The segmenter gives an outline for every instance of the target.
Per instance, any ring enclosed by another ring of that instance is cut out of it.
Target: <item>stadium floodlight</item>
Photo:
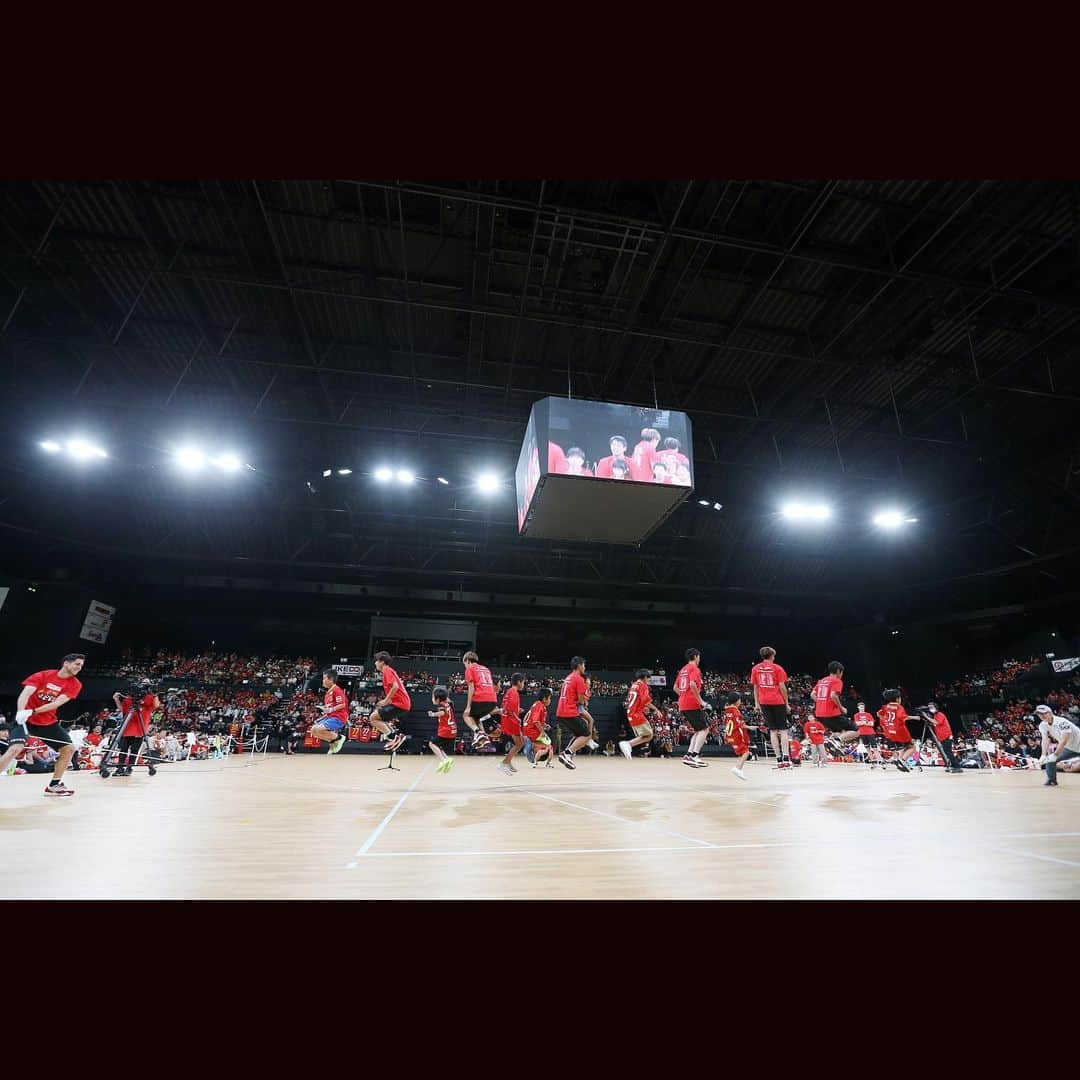
[[[399,468],[396,472],[396,478],[398,482],[403,485],[411,485],[415,479],[415,475],[410,469],[404,468]]]
[[[349,468],[339,468],[336,473],[340,476],[344,476],[351,475],[353,470]]]
[[[382,483],[386,483],[393,479],[393,470],[385,466],[376,468],[374,475],[377,482]]]
[[[437,477],[437,482],[443,485],[449,485],[449,481],[445,478],[440,476],[441,477]]]
[[[485,472],[478,476],[476,482],[477,489],[484,494],[492,494],[498,490],[501,485],[498,476],[493,473]]]
[[[46,440],[39,443],[41,448],[50,453],[58,453],[62,448],[60,444],[51,440]]]
[[[717,502],[713,504],[713,508],[715,511],[719,511],[723,508],[722,504]]]
[[[707,507],[711,505],[709,500],[704,499],[699,500],[699,505]]]
[[[906,524],[917,522],[917,518],[908,516],[903,512],[894,508],[889,508],[875,513],[871,519],[873,524],[880,528],[892,530],[897,529]]]
[[[102,459],[108,456],[104,449],[91,443],[87,440],[82,438],[74,438],[66,442],[66,448],[69,454],[77,460],[84,461],[96,458]]]
[[[332,469],[324,469],[322,473],[323,478],[329,478],[332,474]]]
[[[240,470],[243,466],[243,462],[241,458],[235,454],[227,452],[221,454],[215,459],[213,463],[222,470],[228,472],[234,472]]]
[[[784,518],[795,521],[812,521],[823,522],[829,519],[833,512],[829,505],[822,503],[789,502],[781,505],[781,513]]]
[[[175,457],[177,465],[186,471],[196,471],[202,468],[206,463],[206,456],[203,451],[195,447],[187,446],[176,450]]]

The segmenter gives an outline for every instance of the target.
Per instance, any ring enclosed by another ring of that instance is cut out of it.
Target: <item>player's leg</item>
[[[54,765],[53,776],[45,793],[53,795],[70,795],[75,793],[61,782],[76,749],[68,733],[63,729],[57,721],[45,732],[40,736],[49,746],[58,751],[58,756]]]
[[[558,720],[565,745],[564,750],[559,755],[559,761],[566,767],[570,769],[576,768],[575,755],[590,742],[588,723],[580,714],[576,717],[559,717]]]
[[[691,767],[698,768],[707,767],[707,763],[700,760],[700,750],[708,738],[708,715],[705,710],[694,710],[681,714],[689,723],[693,730],[687,752],[683,759],[683,763]]]
[[[790,761],[790,733],[789,728],[785,727],[778,732],[782,756],[781,760]]]
[[[732,768],[732,772],[739,778],[743,780],[748,779],[743,771],[743,767],[749,756],[749,747],[748,742],[744,743],[739,743],[734,746],[735,751],[738,756],[735,766]]]
[[[1047,756],[1045,764],[1046,779],[1045,786],[1057,786],[1057,766],[1070,758],[1080,757],[1080,752],[1065,748],[1059,747],[1056,752]]]
[[[334,742],[338,737],[337,732],[331,730],[322,723],[319,723],[312,726],[309,732],[311,736],[328,743]]]

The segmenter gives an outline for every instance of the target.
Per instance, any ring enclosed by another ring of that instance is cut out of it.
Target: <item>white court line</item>
[[[659,852],[711,852],[734,849],[790,847],[801,846],[795,842],[758,843],[717,845],[704,845],[699,842],[697,846],[646,847],[571,849],[480,850],[474,851],[416,851],[371,853],[368,858],[494,857],[503,856],[601,854]]]
[[[355,854],[355,858],[359,858],[365,855],[373,845],[412,792],[434,763],[434,761],[424,768],[375,830],[371,834],[360,849]],[[345,869],[353,869],[357,867],[357,862],[350,862]]]
[[[710,848],[718,846],[705,841],[644,822],[637,821],[556,798],[526,789],[512,788],[507,785],[506,790],[516,790],[528,795],[540,798],[624,823],[634,825],[669,836]]]
[[[1080,868],[1080,862],[1062,859],[1014,849],[1004,849],[1000,848],[996,850],[1004,851],[1012,854],[1054,863]]]
[[[1073,837],[1080,836],[1080,832],[1045,832],[1041,833],[1006,834],[1006,839],[1021,838],[1041,838],[1064,837]]]

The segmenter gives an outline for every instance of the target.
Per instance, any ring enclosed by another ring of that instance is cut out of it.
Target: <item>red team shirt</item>
[[[652,443],[642,440],[634,448],[632,456],[632,479],[651,483],[653,479],[653,465],[656,458],[656,451]]]
[[[131,716],[126,722],[121,732],[121,737],[132,737],[145,736],[148,732],[153,711],[154,695],[145,695],[137,711],[131,712],[133,703],[130,697],[123,698],[124,716]]]
[[[588,689],[584,678],[577,671],[573,671],[565,678],[559,697],[556,713],[557,717],[569,718],[578,716],[579,705],[583,705],[588,697]]]
[[[473,685],[473,694],[472,701],[477,702],[497,702],[497,695],[490,670],[485,666],[478,663],[472,663],[466,671],[465,678],[466,683]]]
[[[935,733],[939,741],[943,741],[952,737],[952,731],[948,719],[944,713],[939,711],[935,715],[933,720]]]
[[[520,720],[520,698],[519,691],[514,686],[510,686],[504,693],[502,705],[501,732],[507,735],[521,735],[522,731]]]
[[[636,478],[634,475],[634,463],[632,459],[624,455],[621,459],[617,459],[614,455],[610,455],[601,459],[597,463],[595,472],[595,476],[601,478],[613,478],[613,473],[612,466],[615,460],[621,460],[626,464],[628,476],[632,479]]]
[[[62,678],[56,668],[37,672],[27,677],[21,685],[35,688],[25,707],[31,710],[53,702],[61,695],[65,695],[70,699],[77,698],[83,688],[81,682],[76,677]],[[32,726],[48,726],[58,722],[57,710],[30,717],[27,722]]]
[[[441,738],[454,738],[457,734],[457,727],[452,704],[448,701],[439,704],[439,712],[437,735]]]
[[[542,735],[546,725],[547,715],[547,709],[543,702],[537,701],[532,704],[525,720],[523,730],[525,736],[534,741]]]
[[[872,736],[875,734],[874,727],[874,719],[872,715],[865,711],[857,711],[852,717],[857,729],[857,733],[861,736]]]
[[[804,723],[804,732],[810,739],[812,745],[824,745],[824,739],[826,730],[825,726],[816,720],[810,720]]]
[[[818,681],[813,690],[814,708],[815,716],[822,718],[828,718],[842,715],[840,709],[831,699],[831,695],[834,691],[839,696],[843,689],[843,681],[838,676],[830,675]]]
[[[901,703],[890,703],[885,705],[879,710],[878,715],[882,730],[886,738],[891,741],[901,743],[910,743],[912,740],[906,725],[907,714]]]
[[[699,711],[701,707],[693,693],[694,688],[700,693],[702,682],[702,677],[700,668],[688,662],[679,672],[676,678],[674,689],[678,694],[678,707],[681,712]]]
[[[796,762],[801,761],[802,751],[802,744],[798,738],[791,738],[789,745],[789,756],[792,762]]]
[[[382,671],[382,676],[384,696],[389,692],[391,686],[396,680],[398,688],[390,699],[389,704],[397,708],[407,711],[411,710],[411,698],[405,690],[399,676],[388,664],[384,664]]]
[[[779,688],[781,684],[787,681],[788,677],[786,672],[781,666],[770,661],[764,661],[755,665],[751,671],[751,683],[758,688],[758,702],[763,705],[785,705],[783,696]]]
[[[724,725],[725,741],[733,747],[736,756],[742,756],[749,748],[749,734],[738,705],[727,705],[724,710]]]
[[[336,685],[326,691],[324,701],[327,710],[322,719],[336,719],[347,725],[349,712],[348,699],[343,689]],[[385,668],[384,670],[384,691],[385,687]]]
[[[632,726],[640,726],[646,722],[645,708],[651,703],[651,695],[647,682],[643,680],[636,680],[630,687],[626,703],[626,709],[629,722]]]

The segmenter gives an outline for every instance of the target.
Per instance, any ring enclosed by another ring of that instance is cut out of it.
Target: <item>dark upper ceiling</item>
[[[1080,399],[1080,188],[1076,184],[900,181],[331,181],[17,182],[0,187],[0,348],[9,446],[0,479],[0,557],[8,571],[43,574],[60,563],[82,573],[210,573],[506,592],[801,602],[891,605],[987,604],[1059,592],[1079,565],[1076,406]],[[687,409],[694,422],[697,491],[725,504],[720,514],[689,502],[639,551],[518,540],[512,498],[487,503],[464,486],[377,492],[362,471],[390,459],[464,482],[479,465],[496,465],[509,480],[532,401],[569,390],[576,396]],[[258,470],[227,487],[178,479],[161,453],[187,435],[241,447]],[[89,429],[110,445],[111,462],[80,475],[37,451],[36,438]],[[773,511],[781,494],[823,490],[836,502],[841,520],[818,535],[780,525]],[[869,535],[864,514],[884,498],[898,499],[921,517],[918,531],[898,542]],[[354,476],[322,482],[323,467],[351,465]]]

